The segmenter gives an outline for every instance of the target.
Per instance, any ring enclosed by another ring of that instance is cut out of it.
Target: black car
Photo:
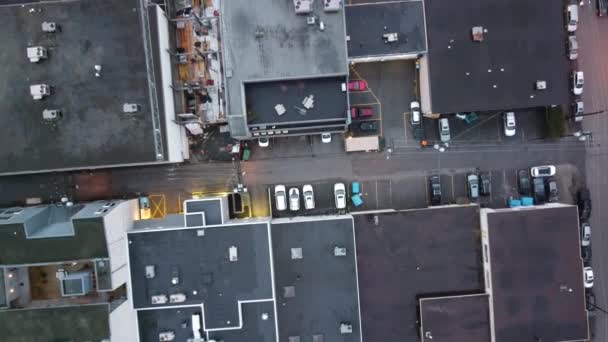
[[[591,208],[592,210],[590,193],[588,188],[583,188],[578,191],[577,196],[577,202],[579,210],[579,216],[582,221],[587,221],[591,214]]]
[[[597,15],[600,16],[608,16],[608,0],[597,0]]]
[[[517,178],[518,186],[518,190],[520,194],[526,196],[530,196],[531,192],[531,184],[529,171],[526,169],[522,169],[517,171],[518,179]]]
[[[486,196],[490,195],[491,189],[490,175],[486,172],[483,172],[479,174],[480,180],[480,193],[482,196]]]
[[[594,311],[596,307],[596,299],[594,294],[591,289],[587,289],[589,290],[585,293],[586,303],[586,307],[588,311]]]
[[[548,178],[546,181],[546,189],[548,196],[548,202],[557,202],[559,197],[558,189],[557,186],[557,182],[556,180],[552,178]]]
[[[442,197],[441,191],[440,176],[438,175],[434,175],[429,178],[429,186],[431,202],[431,205],[440,205],[441,203],[441,195]]]
[[[546,202],[546,195],[544,182],[542,178],[534,178],[533,180],[534,192],[534,200],[536,204],[542,204]]]
[[[368,121],[364,122],[361,122],[359,126],[359,129],[362,131],[377,131],[378,129],[378,121]]]
[[[585,266],[589,266],[591,263],[592,255],[592,251],[591,246],[583,246],[581,249],[581,255],[583,259],[584,265]]]

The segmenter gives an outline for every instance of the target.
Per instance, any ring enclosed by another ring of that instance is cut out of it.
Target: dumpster
[[[521,205],[524,206],[533,206],[534,202],[534,201],[532,197],[521,197]]]
[[[360,194],[360,183],[358,182],[353,182],[352,185],[352,193],[353,195],[358,194]]]
[[[508,202],[509,207],[513,208],[514,207],[520,207],[522,205],[521,200],[517,199],[510,198]]]
[[[249,148],[245,148],[243,152],[242,159],[244,161],[248,161],[250,157],[251,151]]]
[[[351,199],[354,206],[357,207],[363,204],[363,201],[360,194],[356,194],[352,196],[351,195]]]

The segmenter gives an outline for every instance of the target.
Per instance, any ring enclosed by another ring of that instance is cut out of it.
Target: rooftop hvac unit
[[[168,300],[167,296],[163,294],[159,295],[155,295],[151,296],[151,303],[154,304],[166,304]]]
[[[293,0],[296,14],[307,14],[312,12],[312,7],[314,0]]]
[[[36,63],[40,61],[42,59],[46,59],[47,57],[47,51],[44,47],[40,46],[36,46],[34,47],[28,47],[27,50],[27,56],[31,63]]]
[[[30,92],[34,100],[40,100],[45,96],[49,96],[50,94],[50,86],[46,84],[38,84],[36,85],[31,85],[30,88]]]
[[[177,293],[175,294],[171,294],[169,299],[170,303],[181,303],[185,301],[186,299],[186,295],[183,293]]]
[[[175,339],[175,333],[172,331],[165,331],[159,333],[159,341],[174,341]]]
[[[383,34],[383,36],[382,36],[385,42],[386,43],[390,43],[397,42],[398,40],[398,33],[385,33],[387,34]]]
[[[340,326],[340,333],[343,334],[350,334],[354,331],[353,330],[352,324],[348,323],[341,323]]]
[[[341,0],[324,0],[324,11],[329,12],[335,12],[339,10],[341,5]]]
[[[312,109],[314,106],[314,95],[312,94],[310,95],[305,97],[303,101],[302,100],[302,105],[307,109]]]
[[[334,256],[346,256],[346,249],[345,247],[335,246],[334,249]]]
[[[316,22],[316,17],[314,16],[311,16],[307,17],[307,24],[310,25],[314,25]]]
[[[123,112],[129,114],[136,113],[140,111],[141,110],[141,106],[137,104],[129,103],[124,103],[123,106]]]
[[[62,114],[60,110],[56,109],[44,109],[42,113],[43,120],[48,121],[53,121],[57,120],[62,117]]]
[[[536,80],[536,89],[539,90],[543,90],[547,88],[547,86],[546,81],[542,80],[538,80],[537,82]]]
[[[55,22],[43,22],[42,25],[42,30],[43,32],[52,33],[56,32],[57,28],[57,26]]]

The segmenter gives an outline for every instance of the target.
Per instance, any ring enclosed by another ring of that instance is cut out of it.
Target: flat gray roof
[[[347,44],[349,59],[357,58],[389,56],[409,54],[416,54],[426,52],[426,32],[423,0],[418,0],[401,1],[347,5],[345,8],[347,33],[349,39]],[[398,33],[398,42],[385,43],[383,35],[388,33]]]
[[[541,340],[546,341],[569,341],[588,340],[589,334],[582,275],[583,271],[580,247],[578,213],[576,205],[549,208],[545,207],[532,210],[512,210],[488,213],[487,219],[489,235],[493,310],[496,342],[525,341]]]
[[[239,301],[264,300],[273,301],[268,223],[229,225],[199,229],[164,230],[144,232],[128,233],[129,253],[134,307],[137,309],[181,305],[203,304],[205,309],[205,324],[207,329],[233,328],[239,325]],[[163,305],[151,304],[151,296],[163,294],[169,296],[178,293],[184,293],[187,299],[179,304],[167,302]],[[237,248],[238,261],[229,261],[229,249],[233,246]],[[151,279],[146,278],[146,268],[149,264],[155,267],[155,277]],[[179,284],[172,284],[172,277],[179,277]]]
[[[431,342],[436,341],[451,342],[449,341],[486,342],[491,341],[491,335],[489,309],[489,297],[486,293],[476,295],[427,298],[423,298],[419,301],[420,307],[421,338],[422,342]]]
[[[342,218],[307,221],[301,220],[272,224],[272,242],[274,262],[279,331],[279,341],[288,341],[289,337],[299,336],[302,341],[314,341],[313,335],[323,335],[325,341],[333,341],[352,342],[361,341],[358,292],[353,220],[348,217]],[[343,321],[352,324],[352,334],[340,334],[340,325]],[[346,256],[334,256],[335,246],[346,248]],[[291,258],[295,248],[301,250],[302,259]],[[290,286],[293,291],[293,296],[289,296]]]
[[[221,2],[224,62],[229,120],[232,136],[243,137],[247,135],[245,104],[243,84],[248,82],[332,76],[348,74],[345,36],[344,9],[337,12],[327,13],[323,11],[323,1],[315,1],[313,15],[317,17],[317,25],[307,25],[307,15],[296,15],[293,1],[277,0],[233,0]],[[321,32],[318,22],[323,22],[325,28]]]
[[[140,17],[139,0],[75,0],[38,3],[24,6],[18,5],[0,7],[0,44],[4,47],[0,58],[0,110],[3,114],[4,134],[0,135],[0,174],[27,172],[149,162],[157,162],[156,158],[146,58],[144,51],[144,39]],[[33,64],[26,57],[27,46],[44,46],[48,52],[48,59]],[[51,95],[38,102],[30,95],[30,85],[43,83],[52,86]],[[46,109],[60,109],[64,116],[54,124],[43,122],[42,113]],[[43,21],[56,22],[61,29],[56,33],[43,33],[40,26]],[[141,105],[141,113],[133,115],[123,113],[123,103],[133,103]],[[96,77],[94,68],[97,64],[102,66],[101,77]]]

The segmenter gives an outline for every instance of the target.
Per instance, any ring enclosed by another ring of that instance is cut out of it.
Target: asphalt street
[[[605,149],[608,145],[608,113],[584,117],[583,124],[584,129],[593,132],[593,143],[588,148],[586,162],[586,179],[592,195],[593,210],[591,215],[593,256],[592,264],[595,274],[594,290],[597,305],[604,309],[608,309],[608,248],[608,233],[603,225],[608,218],[608,204],[606,194],[606,188],[608,184],[608,153]],[[608,66],[605,60],[608,49],[608,42],[605,38],[608,33],[608,18],[597,17],[595,1],[591,4],[584,0],[584,6],[579,7],[580,20],[576,34],[580,44],[577,64],[579,69],[584,71],[585,77],[584,91],[582,97],[586,112],[594,112],[608,109]],[[595,341],[608,341],[608,315],[596,310],[592,321],[594,329]]]

